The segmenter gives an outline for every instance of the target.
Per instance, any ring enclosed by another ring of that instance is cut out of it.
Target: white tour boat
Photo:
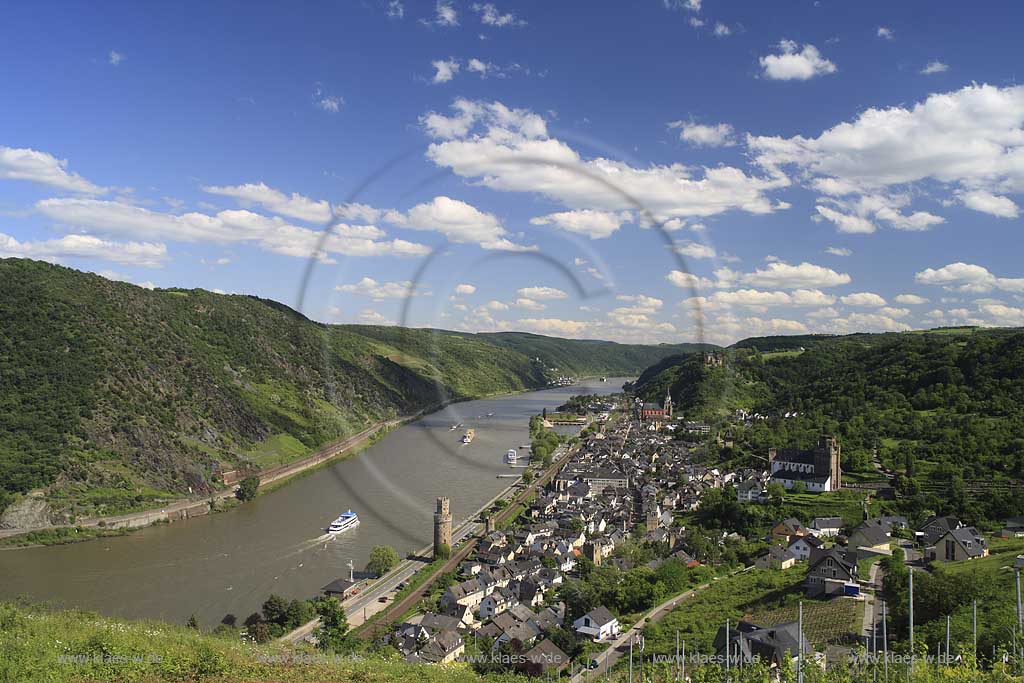
[[[346,511],[348,512],[343,513],[334,521],[330,525],[327,530],[329,534],[339,534],[361,524],[357,514],[350,510]]]

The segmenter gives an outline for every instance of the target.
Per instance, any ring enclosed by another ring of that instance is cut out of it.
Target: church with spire
[[[673,402],[668,388],[663,403],[660,407],[657,403],[643,403],[640,412],[640,419],[644,421],[659,421],[673,418]]]

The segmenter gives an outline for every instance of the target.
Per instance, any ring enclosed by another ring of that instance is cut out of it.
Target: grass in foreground
[[[86,611],[51,612],[39,607],[0,602],[0,680],[24,682],[105,681],[149,682],[153,681],[239,683],[271,681],[282,683],[521,683],[529,679],[509,674],[476,675],[465,663],[436,666],[407,664],[391,656],[332,657],[309,649],[275,643],[261,645],[201,633],[187,628],[149,621],[129,622],[105,618]],[[894,665],[891,679],[919,683],[997,683],[1023,680],[1001,665],[993,672],[982,672],[963,666],[945,668],[920,664],[910,676]],[[870,670],[851,672],[841,668],[827,673],[809,666],[805,670],[806,683],[867,683],[876,679]],[[746,667],[742,673],[732,670],[729,680],[759,683],[777,679],[759,667]],[[710,683],[727,680],[724,671],[711,667],[687,670],[690,680]],[[644,665],[646,680],[670,680],[671,664],[650,665]],[[613,683],[627,683],[627,670],[618,670],[600,678]],[[764,576],[752,578],[752,585],[762,585]],[[795,676],[784,675],[783,680],[795,682]],[[652,641],[648,640],[648,658]]]
[[[482,680],[464,665],[440,666],[415,666],[376,657],[335,657],[299,647],[273,643],[262,645],[200,633],[184,627],[149,621],[130,622],[105,618],[88,611],[52,612],[33,606],[0,603],[0,681],[187,681],[321,683],[332,681],[414,683],[469,683]],[[498,677],[491,681],[512,680]]]

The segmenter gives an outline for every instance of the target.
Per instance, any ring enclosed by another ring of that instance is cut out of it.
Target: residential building
[[[755,560],[755,567],[762,569],[776,569],[783,570],[794,566],[797,560],[797,556],[788,549],[780,546],[771,546],[766,553]]]
[[[837,517],[821,517],[813,519],[808,529],[812,535],[819,537],[833,537],[838,536],[844,526],[843,518]]]
[[[934,545],[926,547],[925,558],[929,561],[954,561],[975,559],[988,556],[989,552],[987,541],[976,528],[964,526],[948,530]]]
[[[805,589],[808,597],[818,597],[824,595],[842,594],[845,584],[854,583],[858,580],[858,571],[856,555],[848,552],[846,548],[837,546],[813,553],[809,560],[808,572],[805,581]]]
[[[604,641],[619,636],[620,627],[618,619],[604,606],[600,606],[579,618],[573,622],[573,627],[576,632],[598,641]]]
[[[727,630],[725,626],[720,627],[714,641],[715,651],[724,660],[727,655],[731,666],[737,666],[741,663],[748,664],[759,661],[773,668],[796,661],[802,648],[805,657],[813,654],[813,650],[805,634],[801,634],[797,622],[788,622],[767,627],[763,627],[744,620]]]

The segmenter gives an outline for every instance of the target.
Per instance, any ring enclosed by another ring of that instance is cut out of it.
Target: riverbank
[[[117,535],[163,523],[173,523],[235,509],[237,505],[218,508],[216,503],[234,499],[236,487],[231,486],[209,496],[178,499],[160,507],[115,515],[86,518],[73,524],[53,525],[29,529],[0,529],[0,550],[8,550],[75,543]],[[514,392],[497,392],[478,397],[464,397],[446,400],[423,409],[414,414],[379,422],[350,437],[322,446],[312,454],[293,462],[264,469],[256,473],[260,480],[258,492],[262,494],[275,491],[298,476],[310,473],[322,467],[356,455],[371,446],[393,429],[416,421],[458,403],[517,395],[544,389],[548,387],[525,387]]]
[[[0,529],[0,550],[6,550],[75,543],[121,534],[157,524],[178,522],[235,509],[237,504],[217,509],[218,502],[234,499],[235,487],[231,486],[209,496],[178,499],[159,507],[115,515],[85,518],[72,524],[61,524],[29,529]],[[375,443],[393,429],[411,423],[456,404],[473,401],[512,396],[553,388],[554,387],[527,387],[511,392],[496,392],[476,397],[463,397],[444,401],[425,408],[413,414],[379,422],[350,437],[322,446],[312,454],[293,462],[264,469],[256,473],[260,478],[259,493],[268,493],[276,490],[298,476],[312,472],[321,467],[358,454]],[[600,377],[580,378],[577,383]]]
[[[88,518],[71,525],[54,525],[33,529],[0,529],[0,548],[5,549],[16,549],[81,542],[125,533],[157,524],[179,522],[217,512],[226,512],[237,506],[217,510],[216,503],[235,497],[235,487],[231,486],[208,497],[180,499],[159,508],[118,515]],[[275,490],[297,476],[357,454],[374,443],[392,429],[421,418],[426,413],[422,411],[416,414],[380,422],[350,437],[324,446],[313,454],[292,463],[262,470],[255,474],[260,478],[259,493],[265,493]],[[444,404],[429,411],[443,410]],[[29,542],[19,542],[20,538]]]

